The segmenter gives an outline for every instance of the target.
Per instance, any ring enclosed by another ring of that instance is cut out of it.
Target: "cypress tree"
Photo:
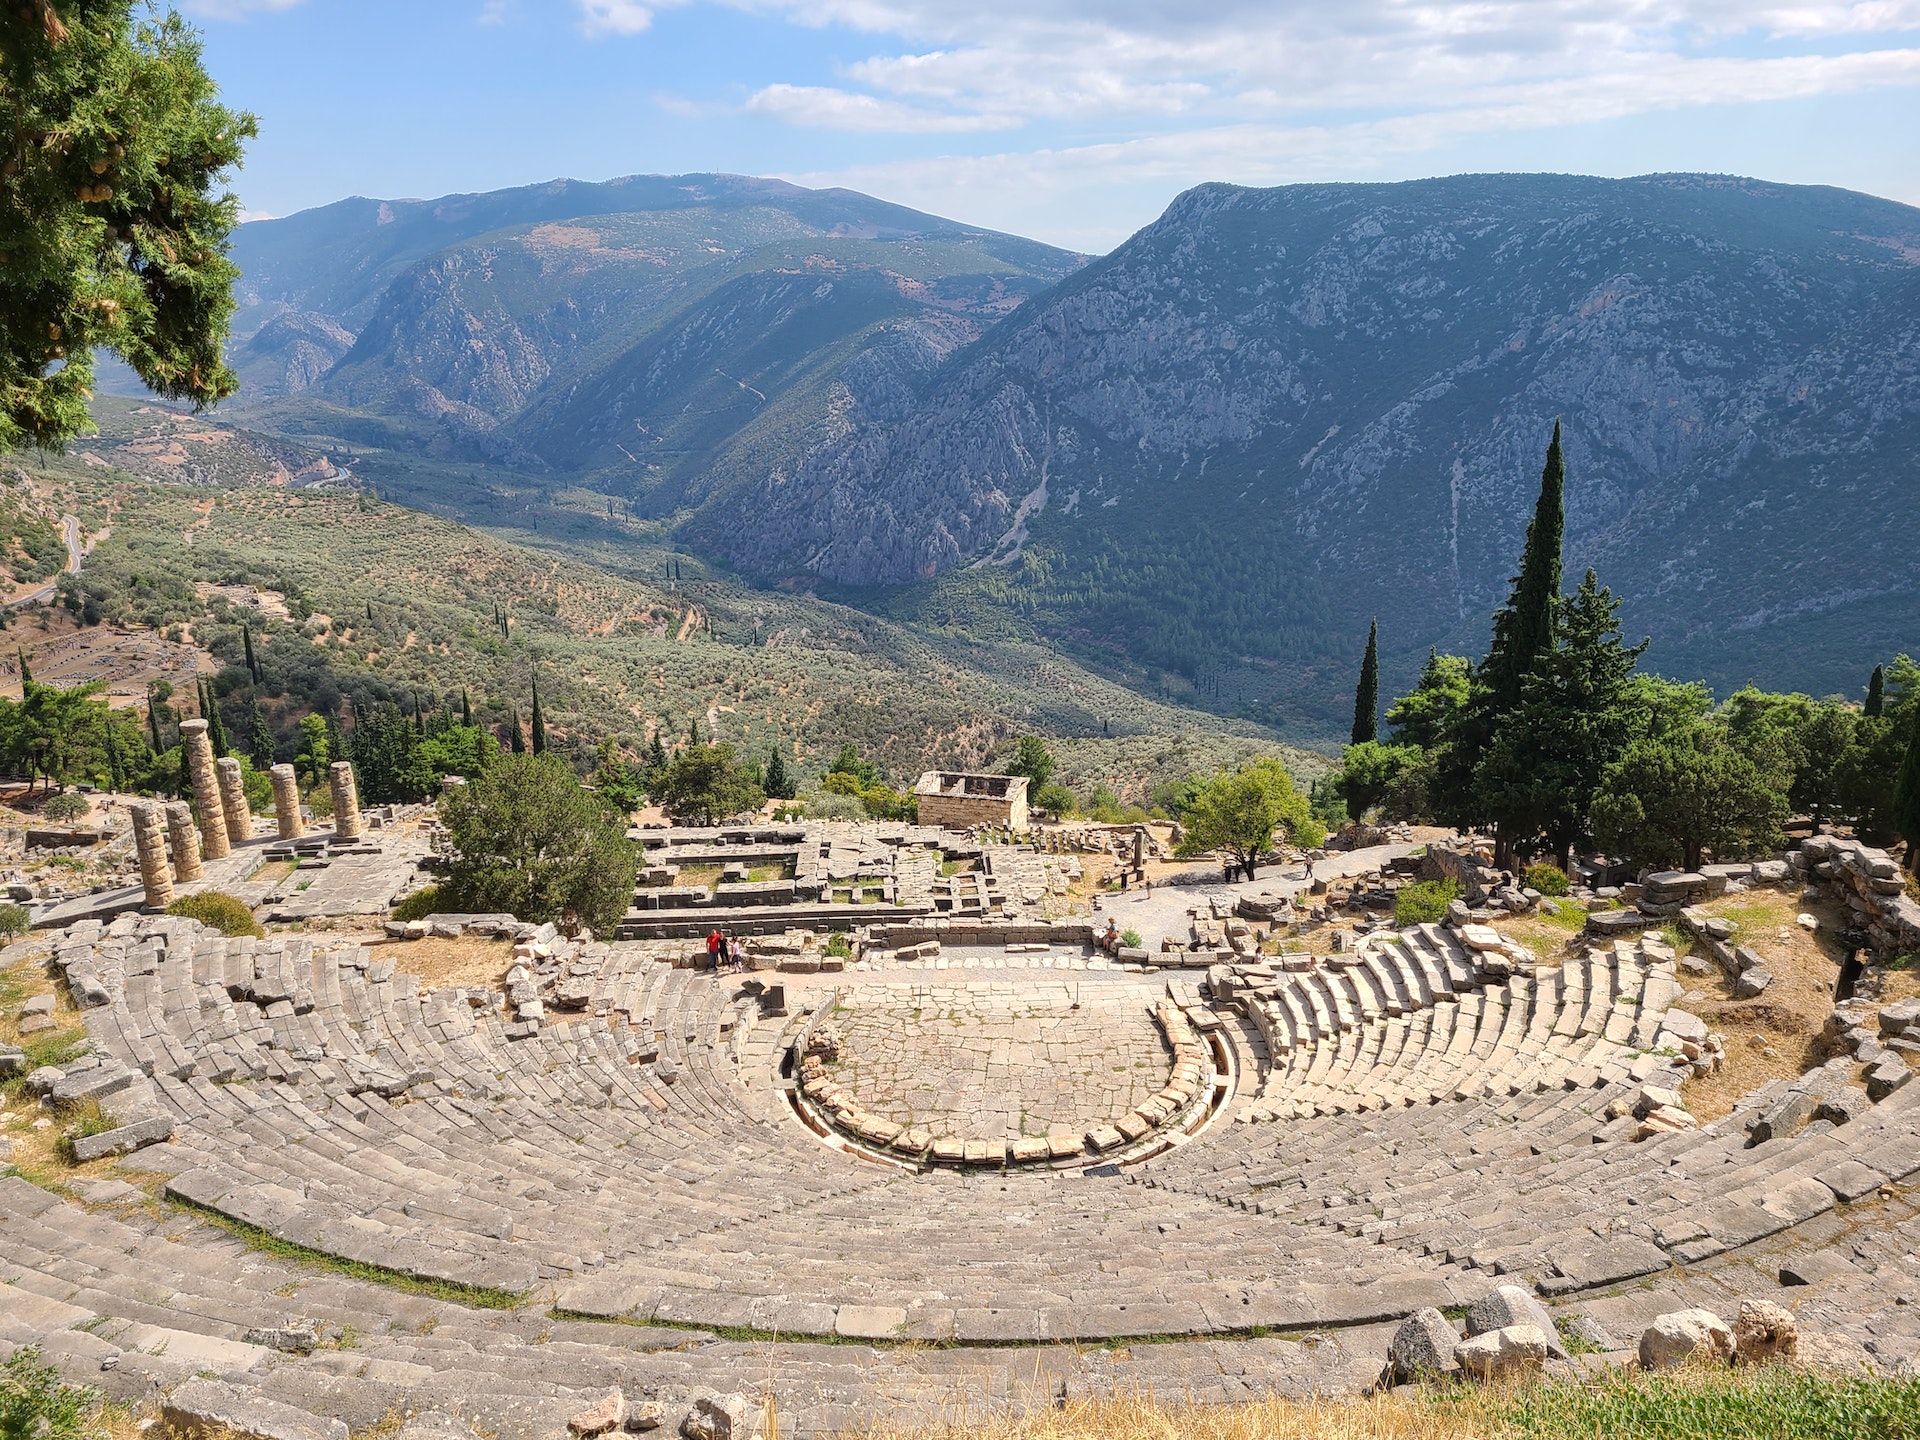
[[[698,716],[690,718],[687,742],[689,749],[697,748],[700,743],[698,731]]]
[[[666,770],[669,760],[657,726],[649,743],[647,767],[649,778],[655,781]]]
[[[1377,619],[1372,622],[1356,692],[1351,744],[1358,745],[1377,740],[1378,686],[1377,637]]]
[[[547,737],[536,679],[532,683],[532,699],[531,722],[532,753],[539,756],[547,752]]]
[[[152,746],[157,755],[166,748],[162,745],[156,703],[149,697],[148,717]]]
[[[369,600],[366,604],[366,619],[369,624],[373,623],[374,617],[371,603]]]
[[[526,744],[523,736],[518,718],[517,707],[513,707],[510,711],[509,730],[509,749],[511,754],[524,754],[526,750]]]
[[[1892,812],[1893,829],[1906,841],[1905,866],[1912,873],[1920,876],[1920,707],[1910,713],[1908,743],[1895,783]]]
[[[472,724],[472,714],[469,696],[467,690],[463,687],[461,694],[461,726],[470,728]]]
[[[251,634],[250,626],[243,625],[244,662],[252,682],[257,685],[261,677],[256,660]]]
[[[1876,665],[1870,677],[1864,709],[1864,716],[1871,718],[1878,718],[1883,714],[1884,700],[1884,674],[1882,666]]]
[[[273,735],[263,708],[256,697],[251,705],[248,741],[248,753],[254,769],[264,772],[274,764],[275,747]]]
[[[1565,514],[1564,500],[1565,476],[1560,423],[1556,420],[1544,467],[1534,516],[1528,527],[1522,559],[1507,605],[1495,616],[1492,646],[1483,667],[1492,695],[1492,714],[1507,713],[1520,701],[1522,682],[1554,641],[1554,611],[1560,595]]]
[[[17,648],[18,661],[24,697],[27,687],[33,683],[33,679],[27,659],[24,654],[24,648]]]
[[[105,743],[112,791],[118,792],[124,789],[125,774],[114,726],[110,715],[105,725]]]
[[[792,784],[788,776],[780,750],[776,746],[770,753],[763,777],[763,788],[769,799],[794,799]]]
[[[209,681],[201,681],[201,705],[203,716],[208,720],[208,737],[216,758],[223,758],[229,754],[228,744],[215,694]]]

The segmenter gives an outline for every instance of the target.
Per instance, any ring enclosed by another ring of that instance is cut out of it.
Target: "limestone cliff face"
[[[991,557],[1005,560],[1016,508],[1045,487],[1046,505],[1021,519],[1047,576],[1026,588],[1062,628],[1146,657],[1090,600],[1127,582],[1086,573],[1091,555],[1143,572],[1162,566],[1230,569],[1235,550],[1294,577],[1272,603],[1325,617],[1330,658],[1378,612],[1406,669],[1431,644],[1472,644],[1501,593],[1522,534],[1552,420],[1564,418],[1571,462],[1569,562],[1595,565],[1628,603],[1629,621],[1662,636],[1661,658],[1723,670],[1775,621],[1861,606],[1862,624],[1891,646],[1897,609],[1913,614],[1920,565],[1892,522],[1920,485],[1920,211],[1848,193],[1687,176],[1621,181],[1516,175],[1386,186],[1198,187],[1124,246],[1018,310],[943,370],[908,414],[860,425],[807,457],[754,517],[712,536],[732,561],[765,576],[804,570],[851,585],[908,584]],[[1316,654],[1275,615],[1230,643],[1197,642],[1191,676],[1273,660],[1313,691]],[[1171,574],[1154,588],[1206,628],[1207,588]],[[1174,644],[1146,663],[1180,668]]]

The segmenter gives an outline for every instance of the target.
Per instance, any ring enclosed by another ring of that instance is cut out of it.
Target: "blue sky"
[[[203,29],[209,64],[229,102],[256,112],[262,130],[236,186],[250,213],[281,215],[353,194],[423,197],[566,177],[721,170],[848,186],[939,213],[1094,252],[1112,248],[1192,183],[1400,179],[1471,171],[1545,170],[1613,175],[1697,169],[1848,187],[1920,205],[1920,1],[1518,0],[940,0],[175,0]]]

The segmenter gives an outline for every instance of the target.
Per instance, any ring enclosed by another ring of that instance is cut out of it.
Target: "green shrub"
[[[0,904],[0,935],[10,940],[27,933],[31,924],[30,910],[20,904]]]
[[[843,932],[834,932],[828,938],[825,948],[826,955],[842,957],[850,957],[852,953],[848,936]]]
[[[1570,887],[1569,876],[1555,864],[1541,862],[1528,866],[1523,875],[1523,885],[1534,889],[1544,896],[1558,897],[1567,894]]]
[[[411,921],[423,919],[432,914],[440,913],[439,898],[439,886],[429,885],[404,897],[392,908],[392,918],[398,921]]]
[[[1072,791],[1055,781],[1041,786],[1030,798],[1031,806],[1059,817],[1065,817],[1074,814],[1078,803]]]
[[[63,792],[52,797],[45,803],[42,813],[47,820],[59,822],[77,821],[91,813],[91,804],[85,796],[77,792]]]
[[[206,891],[176,899],[166,910],[168,915],[194,919],[228,937],[263,938],[264,932],[245,903],[233,895],[215,891]]]
[[[0,1368],[0,1437],[36,1437],[40,1440],[81,1440],[86,1433],[85,1420],[96,1404],[96,1394],[86,1388],[65,1386],[53,1368],[39,1364],[40,1352],[34,1346],[18,1349]]]
[[[1419,924],[1437,922],[1445,917],[1452,902],[1460,898],[1462,893],[1458,881],[1448,878],[1421,882],[1402,887],[1395,895],[1394,911],[1395,923],[1403,928]]]
[[[1138,948],[1142,946],[1143,940],[1139,932],[1131,928],[1122,932],[1120,936],[1120,943],[1123,948]]]

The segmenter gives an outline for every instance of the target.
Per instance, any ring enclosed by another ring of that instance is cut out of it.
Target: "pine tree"
[[[509,749],[512,754],[524,754],[526,750],[526,745],[518,717],[517,707],[513,707],[510,711],[509,728]]]
[[[260,679],[260,673],[256,660],[250,626],[243,625],[244,662],[252,682],[257,685]]]
[[[1378,688],[1377,619],[1372,622],[1356,691],[1351,743],[1358,746],[1376,740],[1378,731]]]
[[[1892,812],[1893,829],[1906,841],[1905,866],[1912,873],[1920,876],[1920,708],[1909,707],[1909,735],[1904,757],[1895,782]]]
[[[463,687],[461,694],[461,727],[471,727],[473,722],[470,700],[467,690]]]
[[[647,772],[650,783],[658,778],[666,769],[669,759],[657,726],[650,740],[647,756]]]
[[[1870,677],[1863,713],[1867,718],[1878,718],[1883,714],[1884,700],[1884,670],[1882,666],[1876,665]]]
[[[275,748],[274,737],[262,705],[256,697],[251,706],[248,741],[248,754],[254,769],[264,772],[274,764]]]
[[[536,755],[545,755],[548,746],[546,729],[536,679],[532,683],[532,699],[531,722],[532,753]]]

